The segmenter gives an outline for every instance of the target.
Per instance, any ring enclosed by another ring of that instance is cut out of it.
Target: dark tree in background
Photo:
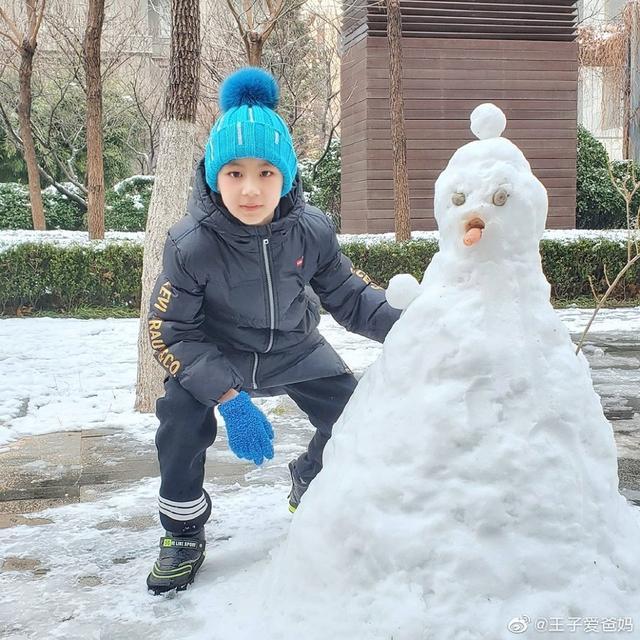
[[[389,67],[390,103],[392,157],[394,184],[394,212],[396,241],[408,241],[411,236],[411,226],[407,155],[407,146],[404,116],[404,108],[402,74],[402,20],[399,0],[385,0],[387,12],[387,32],[389,47]]]
[[[102,114],[103,114],[101,64],[101,39],[104,20],[104,0],[89,0],[85,37],[83,44],[87,99],[86,127],[87,137],[87,205],[88,209],[87,224],[90,239],[104,239],[105,188],[104,181]]]

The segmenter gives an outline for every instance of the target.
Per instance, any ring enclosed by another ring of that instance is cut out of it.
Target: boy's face
[[[225,205],[232,215],[244,223],[250,225],[263,225],[271,222],[276,208],[280,200],[283,181],[283,177],[281,173],[276,167],[264,160],[255,158],[241,158],[233,161],[223,166],[218,174],[217,180],[220,194]]]

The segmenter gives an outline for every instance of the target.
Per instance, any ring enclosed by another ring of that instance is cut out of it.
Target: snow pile
[[[441,233],[440,250],[426,271],[418,291],[404,280],[395,293],[406,310],[385,341],[381,357],[368,369],[336,427],[325,453],[325,468],[308,491],[294,517],[288,541],[277,556],[276,569],[268,588],[268,611],[274,612],[270,637],[290,638],[292,629],[303,630],[306,639],[342,638],[411,640],[428,639],[483,640],[514,637],[511,630],[528,619],[640,617],[640,520],[618,491],[616,452],[611,426],[605,418],[584,357],[576,357],[569,333],[549,303],[549,286],[542,272],[538,247],[547,214],[547,194],[519,149],[505,138],[488,136],[458,149],[436,183],[435,210]],[[482,134],[496,133],[499,127],[487,122],[480,127]],[[587,628],[577,628],[572,638],[592,637]],[[474,242],[464,243],[471,229]]]

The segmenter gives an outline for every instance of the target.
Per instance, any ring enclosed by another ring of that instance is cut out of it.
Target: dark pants
[[[160,422],[156,437],[161,476],[161,483],[159,499],[160,520],[165,529],[174,533],[190,533],[202,527],[211,514],[211,501],[203,487],[206,450],[216,439],[217,427],[213,408],[202,405],[171,376],[165,382],[165,395],[156,402],[156,414]],[[321,471],[323,450],[331,435],[333,427],[355,389],[357,382],[352,373],[338,376],[309,380],[284,387],[285,392],[308,417],[316,431],[305,452],[296,460],[296,470],[303,481],[310,482]]]

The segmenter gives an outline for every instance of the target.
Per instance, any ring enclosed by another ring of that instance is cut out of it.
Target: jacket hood
[[[297,174],[290,192],[281,198],[275,211],[273,221],[266,225],[248,225],[235,218],[224,205],[221,195],[210,190],[205,178],[204,158],[197,164],[192,192],[187,207],[187,213],[204,226],[213,228],[216,232],[226,235],[245,237],[250,236],[275,236],[284,235],[298,220],[305,207],[302,183],[299,173]]]

